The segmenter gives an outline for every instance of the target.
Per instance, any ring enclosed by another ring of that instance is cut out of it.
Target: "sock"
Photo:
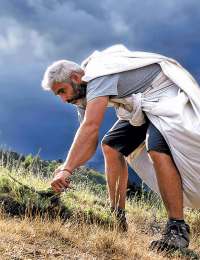
[[[169,223],[177,223],[184,224],[185,223],[184,219],[180,219],[182,220],[174,218],[169,218]]]

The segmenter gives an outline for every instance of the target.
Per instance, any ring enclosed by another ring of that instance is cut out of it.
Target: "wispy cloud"
[[[55,47],[49,39],[47,34],[42,34],[38,31],[34,29],[27,28],[26,26],[11,18],[1,18],[0,21],[0,57],[2,57],[14,55],[22,57],[22,54],[27,56],[32,59],[34,58],[41,59],[46,59],[50,53],[54,52],[56,49]]]

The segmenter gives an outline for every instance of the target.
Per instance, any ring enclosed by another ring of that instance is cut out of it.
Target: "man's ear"
[[[83,76],[76,72],[73,72],[70,77],[71,80],[78,84],[82,83],[81,82],[81,77]]]

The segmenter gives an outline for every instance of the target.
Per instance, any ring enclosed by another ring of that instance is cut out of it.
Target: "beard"
[[[75,104],[76,104],[78,100],[83,99],[86,97],[87,84],[82,83],[80,84],[74,83],[76,82],[71,81],[71,85],[74,91],[74,95],[69,101],[68,99],[68,103]]]

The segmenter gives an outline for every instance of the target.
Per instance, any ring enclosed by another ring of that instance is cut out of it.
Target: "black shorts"
[[[130,121],[122,120],[118,120],[113,126],[105,135],[102,140],[102,143],[107,145],[115,149],[121,153],[125,156],[127,156],[132,152],[146,139],[146,143],[147,151],[153,150],[156,151],[170,155],[171,155],[170,149],[165,140],[157,128],[147,119],[147,122],[141,126],[133,126],[128,122]]]

